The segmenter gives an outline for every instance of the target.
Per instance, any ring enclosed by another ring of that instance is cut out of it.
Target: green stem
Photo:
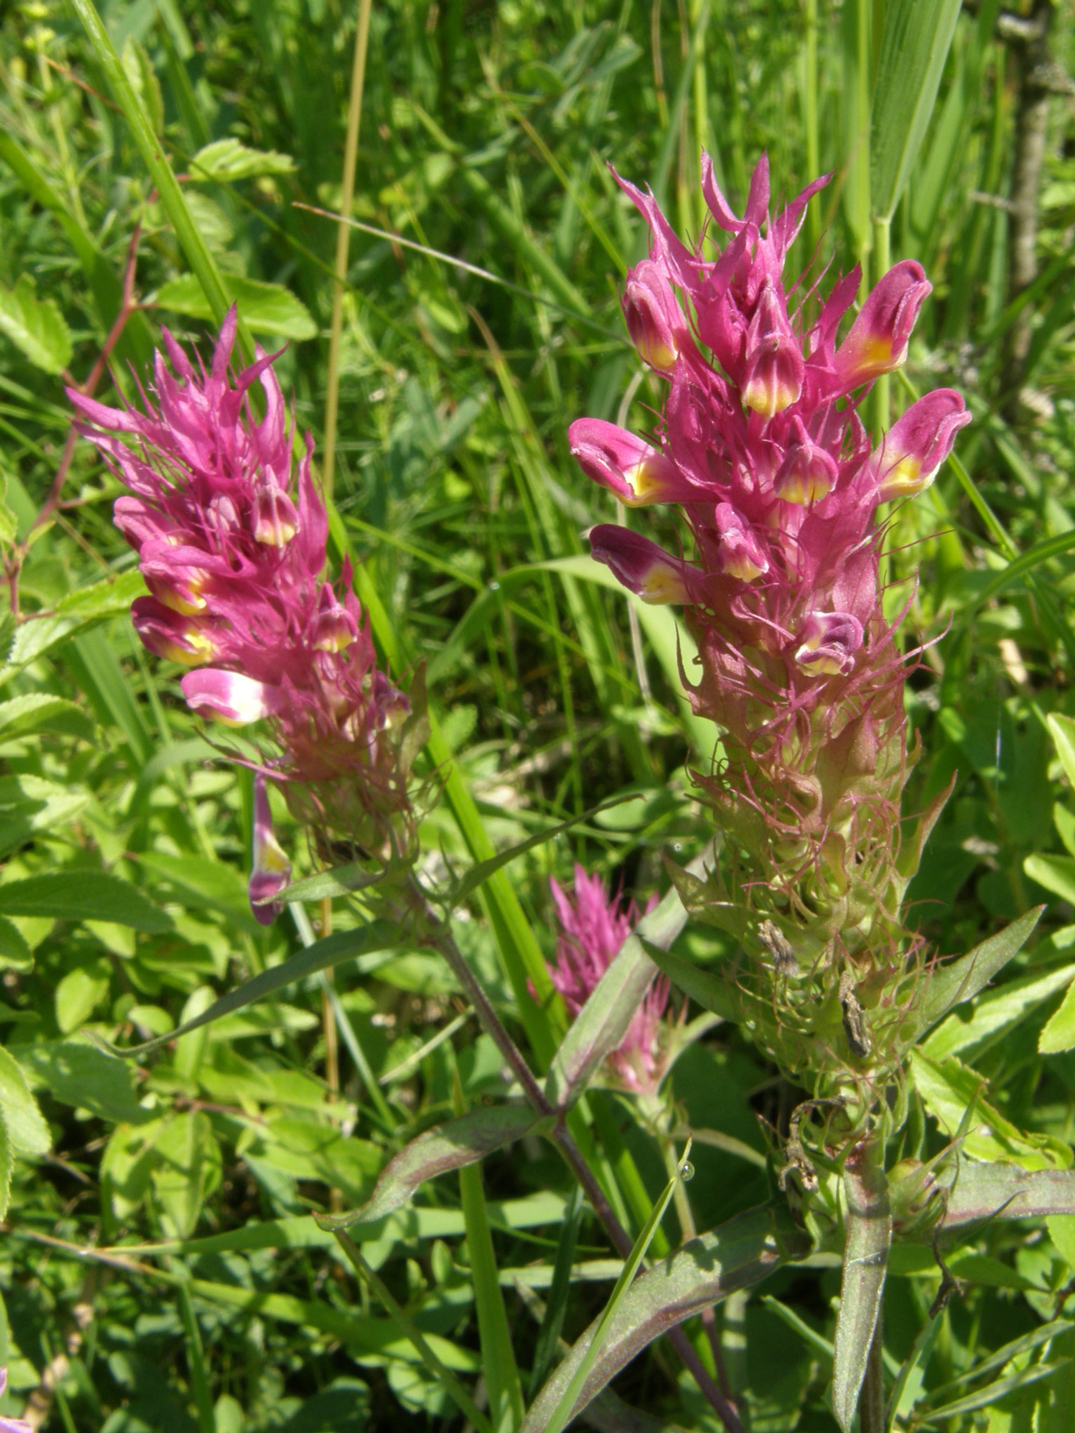
[[[876,1325],[867,1356],[866,1370],[859,1401],[859,1433],[885,1433],[886,1426],[883,1378],[882,1310],[879,1309]]]
[[[803,120],[806,156],[805,175],[811,179],[821,172],[819,134],[818,91],[817,0],[805,0],[804,9],[805,29],[803,63]],[[806,234],[810,258],[817,252],[821,234],[821,218],[818,206],[814,204],[807,207],[806,222]]]

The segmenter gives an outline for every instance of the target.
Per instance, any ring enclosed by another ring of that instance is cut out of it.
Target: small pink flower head
[[[771,418],[796,402],[802,390],[805,364],[799,341],[793,332],[786,311],[786,306],[771,278],[765,277],[748,331],[740,386],[744,403],[764,418]]]
[[[688,500],[699,495],[680,475],[674,463],[656,448],[615,425],[600,419],[578,419],[568,429],[570,450],[588,477],[611,490],[626,506],[641,506],[659,502]]]
[[[719,565],[723,573],[746,582],[750,582],[769,571],[769,562],[757,539],[747,524],[730,503],[724,502],[717,505],[715,512],[715,523],[719,538]]]
[[[799,505],[811,505],[828,494],[836,484],[839,470],[836,457],[811,439],[801,419],[796,415],[783,461],[774,478],[774,491],[784,501]]]
[[[582,866],[575,863],[573,900],[553,878],[549,882],[560,928],[556,946],[556,962],[550,973],[554,987],[560,992],[571,1017],[575,1018],[643,914],[633,900],[625,903],[622,897],[610,897],[601,877],[588,875]],[[620,1046],[607,1061],[618,1082],[632,1091],[650,1093],[656,1091],[664,1071],[661,1028],[669,997],[669,981],[663,976],[653,981]],[[646,913],[657,903],[654,895],[646,907]]]
[[[651,260],[644,260],[629,272],[622,301],[627,328],[641,359],[659,373],[671,374],[688,332],[685,318],[668,280],[660,266]]]
[[[23,1419],[4,1416],[0,1416],[0,1433],[34,1433],[31,1424]],[[4,1366],[0,1371],[0,1398],[4,1395],[7,1383],[7,1370]]]
[[[274,899],[289,884],[291,869],[290,862],[274,836],[272,819],[264,775],[259,772],[255,775],[252,865],[248,886],[249,902],[255,918],[262,924],[270,925],[283,910],[283,903]]]
[[[871,458],[870,468],[878,483],[878,500],[883,502],[917,495],[931,485],[937,472],[952,450],[956,433],[972,420],[960,394],[950,389],[940,389],[927,394],[908,409],[887,433],[880,447]]]
[[[598,524],[588,532],[592,556],[609,567],[619,582],[647,603],[657,605],[682,604],[690,600],[692,585],[692,570],[683,562],[673,557],[652,541],[624,527],[613,524]]]
[[[869,295],[835,356],[835,367],[843,391],[849,391],[901,366],[905,360],[910,336],[923,301],[932,289],[920,264],[911,259],[897,264],[884,275]]]
[[[855,654],[863,644],[863,624],[853,615],[845,612],[809,613],[798,633],[799,646],[795,654],[796,661],[813,675],[846,675],[853,667]]]

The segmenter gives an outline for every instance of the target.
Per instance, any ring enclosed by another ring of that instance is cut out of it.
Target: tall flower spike
[[[655,895],[642,913],[634,901],[624,902],[623,897],[611,897],[599,876],[590,876],[581,865],[575,863],[573,895],[568,895],[554,878],[549,883],[560,929],[556,945],[556,961],[550,973],[554,987],[559,991],[572,1018],[576,1017],[640,918],[657,904]],[[666,977],[657,977],[633,1018],[621,1045],[608,1057],[607,1066],[618,1084],[637,1093],[655,1093],[663,1075],[665,1064],[661,1025],[668,1005],[670,987]]]
[[[194,668],[180,682],[190,708],[235,727],[265,722],[276,744],[261,768],[280,784],[292,809],[319,839],[348,840],[359,851],[382,859],[413,846],[414,826],[406,784],[416,744],[404,731],[408,700],[377,668],[367,622],[350,587],[349,567],[336,587],[320,578],[326,561],[327,511],[311,473],[312,442],[308,436],[297,470],[273,357],[258,350],[254,364],[234,375],[230,366],[237,321],[234,307],[223,324],[209,367],[196,369],[166,329],[162,334],[171,367],[158,352],[145,412],[115,410],[69,389],[81,432],[98,447],[112,471],[131,492],[115,502],[115,523],[135,550],[151,596],[137,599],[132,614],[137,632],[149,650]],[[265,819],[256,823],[254,882],[262,893],[281,888],[286,862]],[[257,421],[250,401],[255,384],[261,388],[264,416]]]

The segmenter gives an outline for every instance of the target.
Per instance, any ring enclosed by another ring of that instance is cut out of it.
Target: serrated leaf
[[[60,642],[106,618],[128,612],[133,601],[147,591],[140,573],[135,569],[68,595],[61,599],[50,612],[20,622],[7,658],[12,668],[22,667],[42,656]]]
[[[784,1210],[768,1206],[751,1210],[682,1246],[679,1250],[638,1277],[624,1297],[575,1405],[576,1415],[632,1359],[654,1339],[706,1307],[721,1302],[730,1292],[756,1284],[786,1261],[806,1256],[811,1242]],[[588,1348],[600,1322],[595,1320],[567,1354],[528,1413],[518,1433],[540,1433]]]
[[[961,6],[961,0],[887,0],[871,113],[871,186],[874,212],[883,219],[892,218],[923,140],[933,108]]]
[[[585,1086],[605,1057],[619,1047],[657,972],[649,952],[650,945],[664,949],[674,941],[687,922],[687,913],[675,889],[669,891],[657,907],[640,921],[634,933],[627,938],[572,1023],[549,1069],[545,1093],[555,1108],[565,1108]]]
[[[921,1048],[931,1057],[938,1058],[971,1050],[987,1041],[991,1044],[1021,1021],[1026,1015],[1052,998],[1056,993],[1069,987],[1075,977],[1075,965],[1070,965],[1039,975],[1031,975],[1008,981],[999,989],[985,993],[977,999],[968,1019],[954,1013],[933,1030]]]
[[[67,789],[53,782],[28,774],[0,778],[0,856],[25,844],[36,835],[71,820],[85,808],[90,800],[89,792]]]
[[[12,291],[0,286],[0,331],[18,347],[34,366],[49,374],[59,374],[69,366],[73,352],[72,341],[66,323],[56,304],[50,299],[38,299],[32,277],[23,273]]]
[[[129,883],[108,873],[82,870],[65,870],[48,872],[0,884],[0,914],[80,921],[88,919],[106,920],[148,933],[159,933],[173,928],[170,918]]]
[[[283,175],[293,173],[296,165],[290,156],[274,151],[261,151],[249,148],[232,136],[205,145],[190,161],[191,178],[199,182],[214,181],[226,183],[241,179],[265,175]]]
[[[0,917],[0,967],[25,972],[33,969],[33,952],[24,935],[13,922],[5,917]]]
[[[240,315],[252,331],[298,341],[311,339],[317,336],[318,328],[308,309],[295,295],[281,285],[267,283],[232,274],[222,274],[221,279],[228,301],[237,304]],[[212,309],[197,278],[190,273],[168,282],[157,293],[156,302],[160,307],[211,323],[213,319]]]
[[[528,1106],[497,1105],[475,1109],[424,1132],[412,1141],[390,1161],[381,1173],[371,1199],[359,1209],[345,1215],[319,1218],[321,1227],[335,1231],[348,1229],[357,1224],[381,1218],[406,1204],[422,1183],[443,1173],[465,1167],[530,1133],[539,1133],[552,1124],[553,1116],[541,1116]]]
[[[0,1046],[0,1106],[13,1147],[18,1154],[29,1157],[38,1157],[47,1153],[51,1147],[51,1136],[22,1070],[8,1050]]]
[[[1045,907],[1039,906],[1018,919],[996,935],[982,942],[963,957],[935,965],[928,975],[925,994],[912,1019],[920,1036],[926,1032],[954,1007],[976,995],[1020,950],[1033,931]]]
[[[42,732],[53,732],[89,740],[94,735],[94,722],[74,701],[47,693],[28,693],[0,703],[0,737],[5,738],[18,735]]]
[[[1075,984],[1069,986],[1060,1006],[1043,1028],[1039,1037],[1038,1048],[1040,1054],[1056,1054],[1075,1048]]]
[[[833,1369],[833,1404],[836,1417],[844,1433],[849,1433],[856,1414],[870,1347],[878,1321],[892,1238],[892,1224],[887,1185],[878,1150],[866,1142],[855,1149],[846,1161],[843,1180],[847,1206],[847,1225],[840,1300],[836,1326]]]

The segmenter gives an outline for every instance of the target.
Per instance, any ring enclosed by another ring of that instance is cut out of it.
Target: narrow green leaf
[[[648,952],[650,944],[664,949],[673,942],[689,919],[677,892],[672,888],[654,910],[640,920],[635,932],[625,941],[569,1029],[550,1068],[546,1085],[546,1096],[555,1107],[564,1108],[578,1095],[603,1060],[621,1044],[657,970]]]
[[[921,146],[932,111],[961,6],[961,0],[887,0],[872,107],[871,180],[874,213],[882,219],[891,220]]]
[[[758,1283],[786,1261],[804,1257],[809,1252],[810,1240],[782,1207],[764,1206],[747,1212],[682,1246],[672,1255],[641,1275],[625,1294],[573,1409],[576,1414],[632,1359],[654,1339],[705,1308],[722,1301],[729,1293]],[[548,1419],[585,1355],[599,1326],[596,1320],[576,1342],[529,1411],[519,1433],[543,1433]]]
[[[738,1006],[726,980],[720,972],[701,967],[645,941],[644,946],[651,960],[677,987],[703,1007],[724,1019],[733,1020],[737,1018]]]
[[[32,277],[25,272],[19,278],[14,289],[9,290],[0,285],[0,332],[16,345],[34,366],[49,374],[60,374],[70,363],[73,350],[71,337],[62,315],[52,299],[38,299]]]
[[[1068,988],[1061,1005],[1042,1029],[1038,1044],[1039,1054],[1056,1054],[1075,1048],[1075,984],[1071,984]]]
[[[957,1228],[967,1224],[991,1219],[1042,1218],[1052,1215],[1075,1215],[1075,1169],[1044,1169],[1029,1171],[1011,1164],[989,1163],[961,1158],[955,1182],[948,1197],[944,1228]]]
[[[971,1394],[938,1407],[926,1407],[919,1415],[919,1422],[932,1423],[981,1409],[990,1407],[1006,1396],[1022,1388],[1039,1381],[1061,1370],[1070,1370],[1070,1359],[1064,1358],[1049,1362],[1035,1364],[1018,1372],[1002,1377],[986,1387]]]
[[[531,1400],[537,1395],[544,1384],[553,1366],[556,1356],[570,1292],[577,1239],[583,1207],[581,1186],[575,1185],[570,1196],[558,1239],[555,1259],[551,1274],[548,1298],[534,1350],[529,1387]],[[618,1277],[618,1266],[613,1277]]]
[[[294,161],[290,156],[274,151],[261,151],[247,147],[232,136],[207,144],[194,155],[190,162],[191,175],[195,180],[228,183],[241,179],[266,175],[286,175],[295,171]]]
[[[939,1058],[968,1051],[986,1043],[990,1045],[1018,1024],[1025,1016],[1050,999],[1058,992],[1072,987],[1075,971],[1074,964],[1039,975],[1031,975],[1008,981],[999,989],[985,993],[978,998],[969,1020],[954,1014],[933,1030],[921,1048],[931,1057]],[[1039,1045],[1042,1053],[1052,1052]],[[1075,1002],[1069,999],[1065,1004],[1071,1003],[1075,1010]],[[1071,1038],[1075,1044],[1075,1030]]]
[[[424,1182],[446,1172],[462,1168],[531,1133],[539,1133],[552,1124],[552,1117],[541,1117],[527,1106],[508,1104],[478,1108],[426,1131],[414,1139],[388,1163],[380,1175],[372,1198],[358,1210],[339,1216],[318,1216],[320,1227],[333,1231],[349,1229],[355,1225],[379,1219],[405,1205]]]
[[[1026,874],[1040,885],[1067,902],[1075,901],[1075,858],[1047,853],[1029,855],[1024,859],[1023,868]]]
[[[108,921],[148,933],[159,933],[172,929],[171,919],[128,882],[105,872],[82,870],[65,870],[48,872],[0,884],[0,913],[10,916],[35,916],[52,919]]]
[[[306,306],[293,294],[281,285],[263,282],[224,272],[221,282],[228,304],[235,302],[242,318],[253,332],[299,341],[315,338],[318,333],[317,325]],[[210,323],[215,319],[214,307],[206,295],[197,276],[189,273],[168,282],[157,291],[155,302],[159,307]]]
[[[892,1237],[892,1223],[886,1182],[881,1160],[883,1151],[872,1142],[863,1142],[846,1160],[843,1182],[847,1205],[847,1226],[840,1299],[835,1338],[832,1397],[835,1415],[844,1433],[849,1433],[856,1413],[870,1348],[878,1321]]]
[[[0,1105],[0,1221],[6,1217],[10,1195],[11,1182],[14,1166],[14,1152],[7,1126],[5,1110]]]
[[[928,976],[925,994],[915,1019],[919,1034],[923,1034],[953,1008],[977,994],[1021,949],[1035,928],[1045,907],[1039,906],[1022,916],[996,935],[981,943],[965,956],[935,966]]]
[[[1070,784],[1075,790],[1075,719],[1058,713],[1050,713],[1046,719],[1047,726]],[[1064,536],[1075,536],[1070,533]]]
[[[204,1012],[169,1033],[142,1044],[120,1050],[107,1047],[111,1053],[130,1058],[144,1054],[277,991],[290,984],[350,959],[390,949],[396,945],[399,933],[396,926],[386,921],[375,921],[370,924],[353,930],[338,932],[324,938],[278,965],[262,972],[215,1002]],[[0,898],[6,887],[0,886]]]

